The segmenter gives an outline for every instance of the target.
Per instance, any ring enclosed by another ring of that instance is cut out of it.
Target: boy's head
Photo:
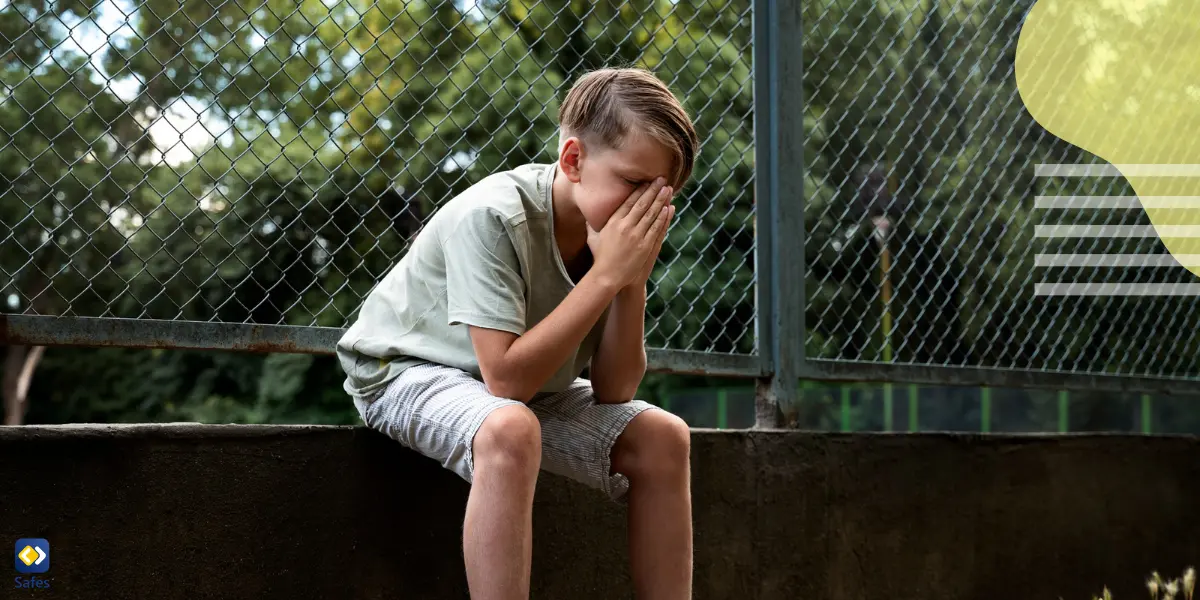
[[[559,111],[560,132],[559,167],[574,188],[571,196],[589,224],[596,229],[602,228],[612,214],[638,186],[662,176],[676,192],[690,179],[698,146],[698,138],[691,120],[679,101],[662,81],[646,70],[633,68],[607,68],[590,72],[579,79],[571,88]]]

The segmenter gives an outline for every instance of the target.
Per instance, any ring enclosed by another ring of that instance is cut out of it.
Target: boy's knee
[[[518,473],[536,473],[540,467],[541,450],[541,429],[537,418],[531,410],[524,406],[505,406],[494,411],[486,418],[476,434],[473,443],[473,456],[475,465],[508,470]]]
[[[683,419],[671,413],[664,411],[656,411],[658,419],[657,427],[658,435],[654,436],[657,446],[656,454],[662,458],[664,468],[672,471],[681,469],[688,464],[690,457],[690,448],[691,432],[689,427]]]
[[[619,441],[613,455],[614,470],[625,474],[632,479],[669,477],[687,469],[690,461],[690,427],[679,417],[664,410],[647,410],[635,417],[626,431],[626,440]]]

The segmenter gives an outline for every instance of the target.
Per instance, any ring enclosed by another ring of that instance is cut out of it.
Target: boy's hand
[[[636,282],[645,272],[645,278],[649,276],[648,265],[651,270],[664,237],[673,209],[669,204],[672,191],[661,177],[650,185],[638,187],[630,196],[612,215],[601,231],[597,232],[589,227],[587,243],[594,257],[594,269],[620,290]]]
[[[654,244],[653,251],[647,259],[642,269],[630,285],[631,288],[635,286],[639,289],[644,289],[651,275],[656,264],[671,223],[675,214],[675,208],[673,204],[667,204],[669,211],[667,217],[667,223],[662,229]]]

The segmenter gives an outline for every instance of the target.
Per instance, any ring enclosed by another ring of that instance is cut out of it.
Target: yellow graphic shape
[[[38,559],[38,555],[32,546],[27,545],[17,556],[26,566],[30,566]]]
[[[1184,256],[1200,254],[1200,0],[1038,0],[1027,15],[1018,39],[1014,69],[1020,96],[1034,119],[1053,134],[1111,163],[1129,182],[1167,250],[1193,273],[1200,276],[1200,265]]]

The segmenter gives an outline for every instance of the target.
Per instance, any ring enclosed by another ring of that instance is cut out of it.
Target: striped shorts
[[[481,381],[458,369],[429,363],[407,368],[371,401],[356,400],[356,405],[365,424],[425,456],[435,460],[470,483],[473,479],[472,440],[484,420],[492,411],[508,405],[527,406],[520,402],[490,395]],[[630,481],[623,474],[611,473],[611,451],[617,438],[636,414],[656,406],[640,400],[617,404],[602,404],[595,401],[589,381],[578,377],[566,390],[531,400],[527,405],[539,420],[542,437],[542,470],[571,479],[601,491],[618,504],[625,504]]]

